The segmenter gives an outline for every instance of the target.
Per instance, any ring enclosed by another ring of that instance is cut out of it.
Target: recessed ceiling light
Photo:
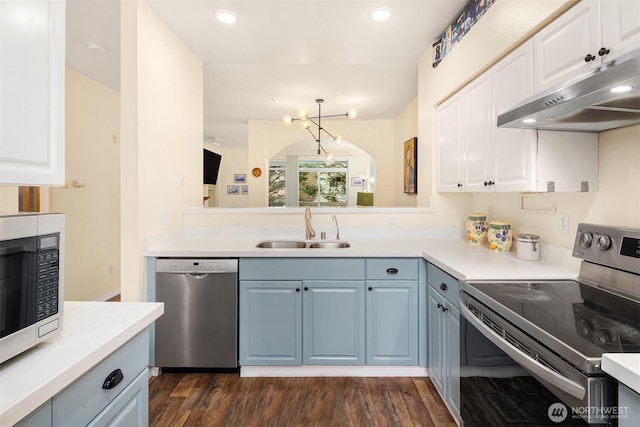
[[[237,16],[233,11],[227,10],[219,10],[214,13],[217,19],[217,20],[223,23],[228,24],[232,24],[236,22],[237,20]]]
[[[632,88],[631,86],[625,85],[620,85],[622,86],[617,86],[610,89],[611,92],[614,93],[623,93],[631,90]]]
[[[392,13],[391,9],[386,7],[381,7],[373,10],[372,10],[370,15],[373,20],[381,22],[389,19]]]
[[[528,124],[535,123],[536,121],[536,120],[532,118],[527,118],[529,119],[525,119],[524,118],[523,123]]]

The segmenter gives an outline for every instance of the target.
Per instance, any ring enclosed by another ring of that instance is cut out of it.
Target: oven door
[[[512,426],[517,425],[540,426],[554,426],[562,423],[571,425],[604,424],[616,424],[615,418],[606,413],[607,409],[615,407],[615,385],[605,376],[587,376],[556,356],[542,345],[516,328],[461,289],[460,294],[460,349],[460,386],[461,416],[465,426]]]
[[[0,338],[3,338],[21,330],[35,323],[36,287],[36,237],[24,238],[0,241]]]

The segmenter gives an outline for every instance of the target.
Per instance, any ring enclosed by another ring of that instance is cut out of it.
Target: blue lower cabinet
[[[363,365],[365,358],[365,314],[364,281],[304,281],[303,308],[303,363],[314,365]]]
[[[618,427],[626,427],[637,426],[640,419],[640,394],[639,394],[622,383],[619,383],[618,390]]]
[[[428,286],[428,333],[429,377],[442,396],[443,400],[454,416],[460,419],[460,322],[459,311],[455,305],[443,296],[431,286]]]
[[[302,365],[302,281],[240,281],[239,352],[241,365]]]
[[[366,363],[370,365],[418,365],[418,345],[419,341],[418,328],[418,281],[389,280],[377,281],[367,280],[366,285],[367,289],[366,294],[366,347],[367,352]]]

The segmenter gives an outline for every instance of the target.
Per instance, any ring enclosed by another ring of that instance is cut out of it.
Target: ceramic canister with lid
[[[516,238],[516,246],[517,258],[525,260],[533,260],[531,261],[539,260],[540,254],[540,236],[533,234],[518,234]]]
[[[504,221],[492,221],[489,223],[488,240],[490,249],[497,252],[509,252],[512,246],[512,240],[511,223]]]
[[[476,245],[481,245],[485,243],[487,238],[488,223],[486,214],[480,213],[472,213],[468,215],[468,219],[465,226],[466,230],[466,236],[469,243]]]

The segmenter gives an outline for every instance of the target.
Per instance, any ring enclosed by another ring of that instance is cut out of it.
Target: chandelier
[[[321,113],[321,104],[325,101],[322,99],[316,99],[315,101],[318,105],[318,116],[312,117],[309,116],[309,111],[304,108],[299,109],[297,112],[297,118],[287,115],[283,117],[282,122],[284,126],[291,126],[295,120],[300,120],[304,129],[306,129],[312,136],[317,143],[317,155],[323,154],[329,159],[330,155],[324,148],[321,143],[321,137],[323,132],[333,139],[334,142],[339,142],[343,139],[338,135],[334,135],[321,126],[321,122],[323,117]],[[330,115],[325,115],[324,118],[345,116],[350,119],[355,119],[357,116],[357,110],[354,108],[349,108],[346,113]],[[316,126],[317,130],[317,136],[311,128],[312,124]]]

